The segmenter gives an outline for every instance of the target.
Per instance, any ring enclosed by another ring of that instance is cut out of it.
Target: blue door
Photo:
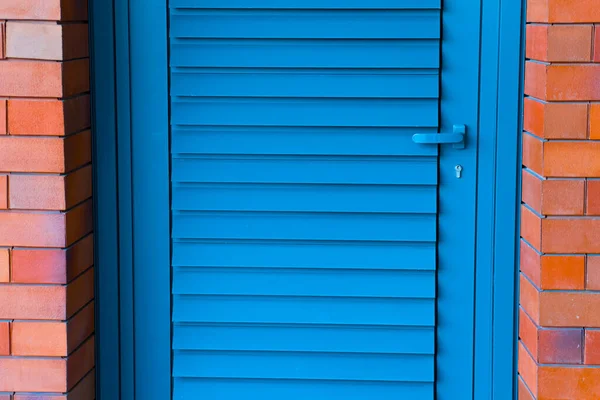
[[[471,399],[473,382],[474,242],[480,1],[467,0],[417,0],[170,0],[169,39],[171,183],[172,398],[177,399],[311,399],[318,400]]]

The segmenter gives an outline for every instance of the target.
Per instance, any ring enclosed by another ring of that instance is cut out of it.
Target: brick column
[[[519,399],[556,399],[591,400],[600,398],[600,290],[600,143],[600,80],[600,24],[600,0],[528,0],[526,58],[523,151],[523,193],[522,198],[519,353]]]
[[[94,399],[94,334],[92,204],[92,188],[87,9],[86,0],[0,0],[0,400],[75,400]]]

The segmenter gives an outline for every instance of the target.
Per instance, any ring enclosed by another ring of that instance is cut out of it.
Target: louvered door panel
[[[440,0],[259,0],[170,0],[170,24],[173,281],[173,395],[175,399],[269,399],[296,398],[369,400],[395,398],[434,399],[437,206],[437,148],[415,145],[410,139],[414,132],[437,132],[439,102]]]

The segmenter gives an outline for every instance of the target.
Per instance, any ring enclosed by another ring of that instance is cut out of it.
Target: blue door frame
[[[91,0],[92,76],[95,142],[96,266],[98,399],[169,399],[171,382],[170,273],[164,266],[170,263],[169,166],[168,138],[154,132],[168,130],[167,11],[165,0]],[[481,1],[481,43],[479,96],[479,136],[478,151],[476,280],[474,359],[475,363],[474,398],[504,400],[515,395],[516,293],[520,150],[520,140],[524,12],[523,0]],[[146,326],[149,319],[154,320],[153,329],[136,336],[136,327]],[[450,22],[460,24],[460,17]],[[150,376],[154,385],[147,385]],[[134,270],[133,265],[145,266]]]

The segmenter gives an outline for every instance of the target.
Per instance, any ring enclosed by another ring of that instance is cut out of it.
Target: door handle
[[[453,148],[460,149],[465,149],[466,125],[453,125],[453,132],[451,133],[415,134],[412,137],[413,142],[421,144],[453,144]]]

